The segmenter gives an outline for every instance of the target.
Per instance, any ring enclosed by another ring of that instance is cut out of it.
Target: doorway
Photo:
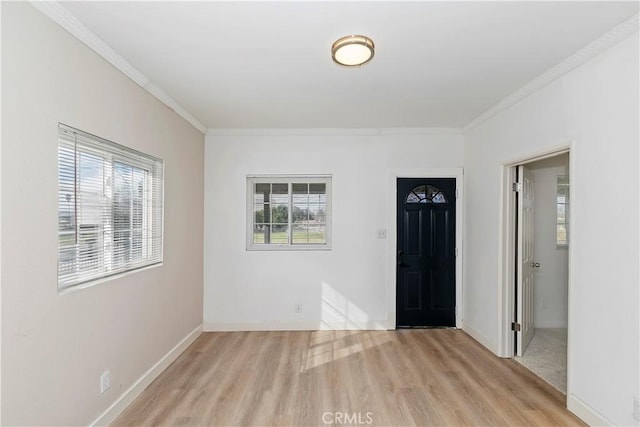
[[[456,327],[456,178],[397,178],[396,223],[396,327]]]
[[[510,253],[510,260],[513,264],[512,299],[512,353],[516,360],[563,393],[567,391],[568,293],[569,249],[569,152],[564,152],[519,163],[510,167],[514,180],[511,189],[515,208],[511,211],[513,231],[513,249]]]

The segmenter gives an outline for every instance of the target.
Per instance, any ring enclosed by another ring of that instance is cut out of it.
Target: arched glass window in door
[[[448,203],[444,195],[437,187],[430,185],[421,185],[414,188],[409,194],[406,199],[406,203]]]

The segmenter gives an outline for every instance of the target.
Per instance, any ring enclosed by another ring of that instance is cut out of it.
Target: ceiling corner
[[[30,1],[34,7],[59,25],[103,58],[121,72],[161,102],[166,105],[202,133],[206,134],[207,128],[197,119],[159,87],[155,85],[143,74],[88,28],[59,3],[55,0],[45,1],[35,1]]]

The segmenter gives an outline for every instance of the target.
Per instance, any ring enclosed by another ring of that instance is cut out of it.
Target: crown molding
[[[461,129],[457,128],[419,128],[414,128],[255,128],[251,129],[243,128],[212,128],[207,130],[206,135],[209,136],[369,136],[392,135],[462,135]]]
[[[638,32],[639,13],[631,17],[566,59],[542,74],[521,88],[509,95],[498,103],[474,119],[462,128],[462,132],[465,133],[491,118],[507,108],[513,105],[593,58],[619,42]]]
[[[152,83],[149,79],[99,37],[85,26],[66,9],[55,0],[47,1],[31,1],[31,5],[58,24],[95,52],[137,84],[167,106],[201,132],[205,134],[207,130],[205,126],[160,88]]]

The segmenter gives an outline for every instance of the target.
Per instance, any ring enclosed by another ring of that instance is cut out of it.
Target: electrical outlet
[[[640,397],[636,396],[633,400],[633,411],[632,415],[635,420],[640,422]]]
[[[106,371],[104,372],[103,372],[100,378],[100,390],[101,394],[103,393],[110,388],[111,384],[110,371]]]
[[[295,305],[295,313],[299,313],[298,314],[303,312],[303,304],[299,303]]]

